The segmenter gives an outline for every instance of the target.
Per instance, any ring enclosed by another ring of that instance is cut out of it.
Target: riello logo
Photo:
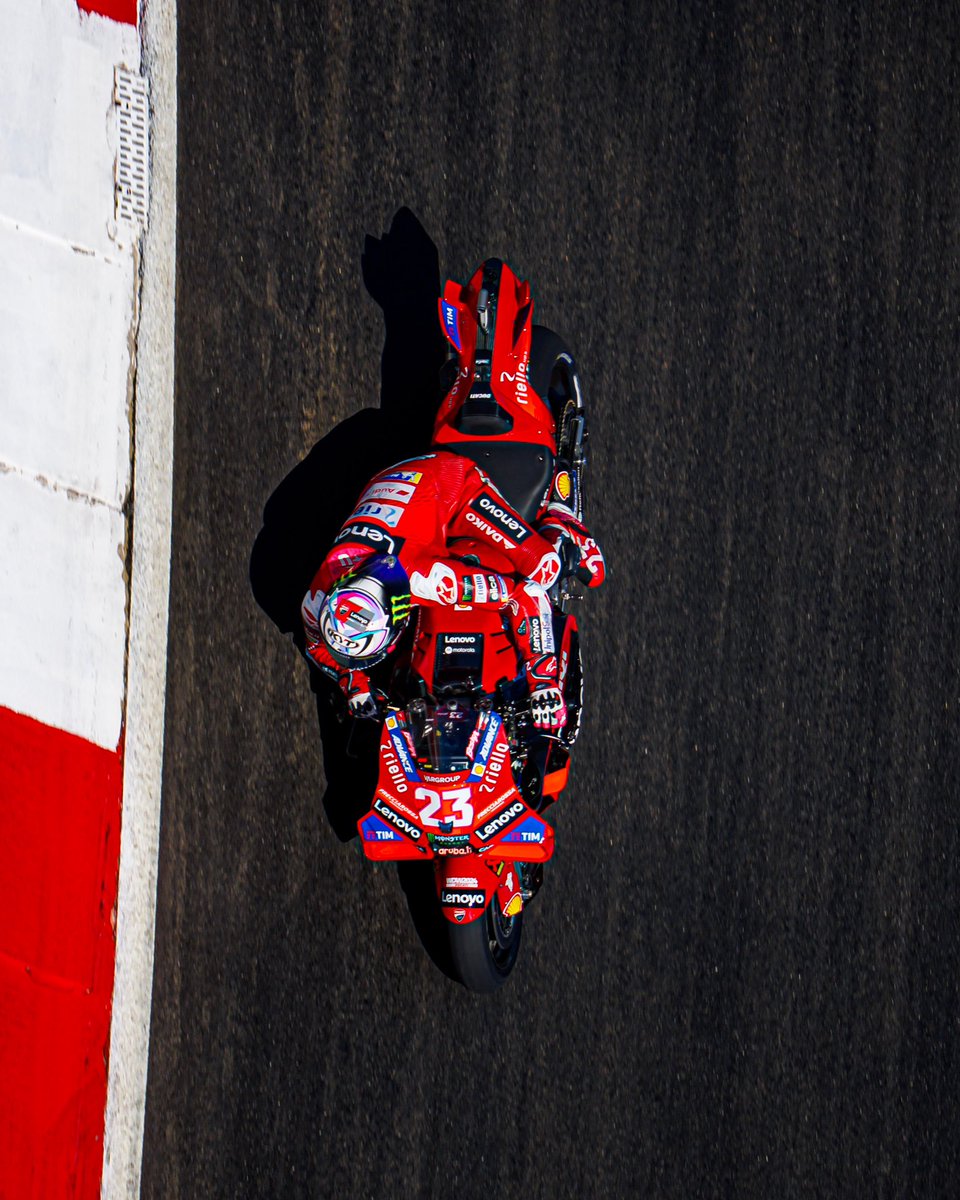
[[[495,747],[486,766],[483,780],[479,786],[479,792],[492,795],[498,785],[499,777],[508,755],[508,746],[504,741],[500,741]]]
[[[400,794],[406,793],[409,789],[403,772],[396,758],[386,747],[381,747],[381,753],[384,764],[391,780],[392,787]]]

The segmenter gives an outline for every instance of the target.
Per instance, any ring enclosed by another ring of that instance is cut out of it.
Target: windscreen
[[[471,701],[460,698],[437,704],[421,700],[412,702],[406,710],[417,761],[439,773],[449,773],[465,771],[470,768],[474,746],[470,744],[481,715]]]

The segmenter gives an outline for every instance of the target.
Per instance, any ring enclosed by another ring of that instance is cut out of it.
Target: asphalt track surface
[[[958,722],[960,639],[960,22],[954,5],[354,4],[287,1],[180,5],[177,404],[170,652],[156,965],[143,1186],[145,1197],[951,1196],[960,1181]],[[369,869],[337,834],[337,787],[326,788],[317,708],[305,666],[280,628],[359,479],[416,442],[435,373],[435,271],[462,279],[487,255],[501,255],[534,284],[538,316],[575,347],[593,420],[588,514],[608,553],[609,584],[582,606],[589,705],[548,884],[529,912],[519,968],[500,994],[478,999],[447,979],[419,942],[394,868]],[[268,540],[250,557],[269,497]]]

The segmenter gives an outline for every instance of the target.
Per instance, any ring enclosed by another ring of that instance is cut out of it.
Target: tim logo
[[[380,522],[391,528],[395,528],[399,523],[406,509],[394,505],[370,502],[359,504],[350,518],[366,518]]]
[[[462,349],[459,328],[459,313],[455,306],[441,299],[440,303],[444,330],[448,338],[458,351]]]

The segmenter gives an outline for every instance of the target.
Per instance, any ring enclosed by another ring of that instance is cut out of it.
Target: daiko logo
[[[471,503],[470,510],[482,517],[488,525],[485,532],[492,532],[490,526],[511,538],[519,545],[530,536],[532,530],[503,507],[503,502],[488,493],[482,493],[479,497]],[[478,521],[471,521],[479,528],[482,527]],[[471,519],[468,511],[467,518]]]
[[[498,544],[503,545],[507,550],[515,548],[515,543],[511,541],[497,530],[483,520],[472,511],[468,511],[465,515],[466,520],[472,524],[481,532],[485,534]]]

